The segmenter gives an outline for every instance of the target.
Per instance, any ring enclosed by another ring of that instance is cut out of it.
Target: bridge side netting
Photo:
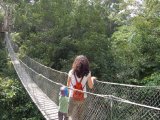
[[[115,97],[111,95],[103,95],[91,93],[87,92],[87,96],[88,96],[86,100],[85,105],[83,116],[83,119],[86,120],[159,120],[160,118],[160,109],[135,103],[127,101],[123,99]],[[41,74],[37,73],[37,72],[30,68],[22,62],[23,63],[21,63],[27,72],[38,86],[41,88],[44,93],[58,105],[59,90],[61,86],[64,86],[60,83],[58,83],[51,80],[47,78]],[[77,109],[75,112],[78,111]]]
[[[122,84],[121,86],[121,84],[117,84],[106,82],[96,81],[96,85],[97,85],[96,89],[97,93],[102,94],[110,94],[114,96],[129,100],[130,101],[135,102],[141,104],[157,107],[160,107],[160,87],[144,86],[127,85]]]
[[[94,93],[108,95],[114,95],[114,96],[129,100],[130,101],[138,103],[147,105],[156,107],[160,107],[160,87],[158,86],[144,86],[128,85],[115,83],[105,82],[100,81],[96,80],[95,82],[94,89]],[[52,80],[56,82],[62,83],[62,84],[66,85],[67,83],[67,73],[58,71],[45,66],[32,59],[28,57],[24,57],[23,60],[23,62],[27,64],[30,67],[39,73]]]
[[[58,71],[51,68],[43,65],[34,60],[27,56],[26,56],[22,58],[22,61],[28,66],[40,74],[41,74],[50,79],[56,82],[61,83],[65,85],[67,84],[67,77],[68,77],[67,73]]]

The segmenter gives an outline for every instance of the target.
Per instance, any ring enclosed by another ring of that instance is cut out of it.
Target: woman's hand
[[[93,84],[94,84],[94,80],[98,79],[94,76],[92,76],[91,79]]]
[[[92,77],[90,76],[88,81],[88,85],[90,89],[92,89],[94,84],[94,80],[98,79],[97,78],[93,76]]]

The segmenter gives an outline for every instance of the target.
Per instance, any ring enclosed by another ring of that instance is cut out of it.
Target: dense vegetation
[[[102,1],[92,0],[91,1],[85,0],[65,0],[67,1],[59,0],[54,1],[52,0],[42,0],[31,2],[25,0],[23,1],[17,1],[13,3],[15,11],[13,15],[14,25],[13,32],[15,32],[13,36],[15,41],[19,46],[19,52],[22,54],[26,54],[38,60],[44,64],[53,68],[64,71],[68,71],[76,55],[82,54],[86,55],[91,63],[92,74],[98,77],[100,80],[118,82],[137,84],[158,84],[160,68],[160,19],[159,12],[160,2],[157,0],[143,0],[143,2],[136,2],[133,0],[129,0],[125,1],[121,0],[116,1],[114,0],[106,0]]]
[[[12,32],[13,40],[19,45],[19,53],[22,55],[27,55],[50,67],[63,71],[69,71],[72,63],[76,55],[83,54],[89,58],[91,70],[93,75],[97,76],[99,80],[143,85],[160,85],[160,8],[160,0],[141,0],[144,2],[135,2],[135,0],[32,0],[33,2],[29,0],[6,0],[6,4],[9,4],[13,10],[13,15],[12,17],[13,21]],[[11,85],[19,87],[17,82],[13,82],[14,78],[5,76],[12,76],[13,73],[5,73],[9,69],[7,57],[4,49],[0,57],[4,57],[0,61],[1,68],[0,70],[1,74],[0,83]],[[11,103],[10,98],[17,97],[20,99],[27,96],[20,93],[18,93],[19,96],[14,95],[14,90],[10,90],[9,88],[4,88],[4,90],[8,90],[11,95],[5,99]],[[18,92],[19,88],[16,88],[16,92]]]

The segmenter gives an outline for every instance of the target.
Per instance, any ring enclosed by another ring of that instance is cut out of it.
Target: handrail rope
[[[142,104],[137,104],[139,103],[132,102],[128,100],[123,99],[118,97],[112,96],[114,95],[109,95],[97,94],[85,91],[83,91],[85,93],[96,96],[104,98],[110,99],[121,102],[130,104],[143,107],[152,109],[159,110],[160,112],[160,108],[150,106]],[[52,83],[56,84],[60,86],[64,86],[66,85],[64,85],[60,83],[55,82],[51,80],[43,75],[36,72],[36,71],[29,67],[24,63],[20,60],[26,67],[37,74],[41,75],[41,77],[45,78],[47,80]],[[72,89],[70,90],[75,90],[81,92],[83,92],[80,90],[71,88],[66,86],[67,88]]]
[[[108,84],[115,85],[124,86],[128,87],[132,87],[145,88],[153,88],[160,89],[160,86],[142,86],[138,85],[124,84],[120,83],[108,82],[104,81],[94,80],[100,83]],[[44,65],[37,61],[32,58],[29,57],[29,56],[25,56],[37,63],[41,65],[42,66],[49,68],[51,67],[49,67]],[[56,70],[52,68],[52,70],[53,70],[60,73],[69,74],[66,72],[64,72]]]
[[[103,81],[95,80],[98,82],[106,84],[117,85],[121,86],[132,87],[145,88],[153,88],[160,89],[160,86],[144,86],[136,85],[126,84],[116,83]]]
[[[123,99],[118,97],[116,97],[112,95],[113,100],[121,102],[130,104],[139,106],[152,109],[159,110],[160,112],[160,108],[146,105],[133,102],[132,102],[128,100]]]

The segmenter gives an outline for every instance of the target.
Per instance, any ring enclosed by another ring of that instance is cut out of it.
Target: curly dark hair
[[[81,77],[87,76],[90,70],[89,69],[89,62],[86,56],[82,55],[80,55],[76,57],[73,63],[72,67],[73,71],[77,76],[78,77],[80,78]]]

